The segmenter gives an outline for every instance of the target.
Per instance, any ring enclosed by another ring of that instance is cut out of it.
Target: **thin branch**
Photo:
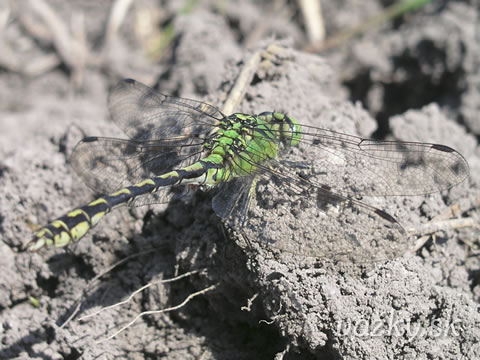
[[[151,249],[138,253],[132,254],[118,261],[97,275],[91,280],[89,282],[83,291],[81,295],[77,301],[77,305],[72,313],[67,319],[59,328],[64,328],[75,316],[79,311],[82,305],[81,300],[86,297],[86,295],[88,292],[99,279],[110,272],[115,268],[132,259],[143,255],[157,251],[159,249]]]
[[[105,39],[105,45],[107,46],[111,43],[112,39],[116,37],[120,27],[124,21],[127,14],[132,4],[132,0],[116,0],[112,5],[106,28]]]
[[[254,53],[247,61],[241,71],[237,79],[235,84],[230,93],[227,100],[224,105],[222,110],[224,114],[228,114],[232,113],[235,108],[239,105],[243,98],[246,92],[246,90],[250,84],[258,68],[261,58],[261,51],[259,50]]]
[[[139,314],[131,321],[126,325],[119,329],[118,331],[104,339],[96,342],[96,344],[100,344],[113,338],[131,326],[140,318],[146,315],[152,315],[164,313],[173,311],[179,309],[183,307],[194,298],[198,296],[206,293],[213,290],[217,288],[217,284],[215,284],[210,286],[199,291],[195,292],[191,294],[181,303],[172,307],[167,308],[158,310],[151,310],[143,312]]]
[[[320,44],[324,41],[325,37],[325,26],[322,13],[321,4],[320,0],[299,0],[298,2],[305,22],[305,26],[307,34],[308,39],[310,44]]]
[[[29,12],[20,12],[17,17],[20,23],[23,27],[27,33],[36,39],[40,42],[47,44],[53,43],[53,35],[51,31],[46,24],[40,21],[36,18]]]
[[[55,47],[62,59],[68,66],[73,68],[76,63],[74,47],[74,41],[71,37],[67,27],[63,21],[48,4],[43,0],[30,0],[30,6],[41,18],[50,30],[52,35],[52,40]]]
[[[410,250],[411,253],[415,253],[421,248],[423,247],[430,237],[430,235],[440,231],[447,230],[453,230],[461,228],[469,227],[476,228],[480,228],[478,221],[471,217],[465,218],[460,218],[443,220],[446,214],[442,214],[435,218],[432,221],[428,223],[420,225],[419,227],[411,228],[407,230],[408,234],[413,236],[417,236],[421,235],[413,245]]]
[[[134,291],[127,299],[106,307],[104,307],[90,314],[84,316],[78,319],[79,321],[83,321],[88,318],[95,316],[102,312],[120,306],[129,302],[134,298],[134,296],[146,289],[154,285],[167,283],[177,281],[181,279],[195,274],[206,269],[199,269],[201,270],[196,270],[188,272],[172,278],[158,280],[147,284]]]
[[[75,87],[79,87],[83,82],[83,76],[86,65],[89,57],[85,24],[85,20],[83,12],[77,13],[72,17],[72,38],[77,45],[76,47],[77,51],[76,56],[74,71],[72,75],[72,79]]]
[[[413,235],[425,235],[430,234],[444,230],[451,230],[468,227],[478,228],[479,226],[478,222],[476,222],[474,218],[470,217],[466,217],[468,218],[448,219],[449,220],[434,221],[424,224],[423,224],[418,227],[408,229],[408,232]]]
[[[84,31],[84,26],[80,24],[81,29],[77,31],[77,37],[73,37],[65,23],[44,0],[30,0],[31,7],[34,11],[43,21],[49,29],[52,35],[52,42],[58,54],[63,61],[74,73],[74,81],[81,80],[81,73],[89,56],[89,51],[86,45],[86,41],[81,40],[86,36],[79,33]]]
[[[256,293],[253,296],[247,300],[247,306],[242,306],[241,309],[243,311],[251,312],[251,307],[254,301],[258,296],[260,294]]]

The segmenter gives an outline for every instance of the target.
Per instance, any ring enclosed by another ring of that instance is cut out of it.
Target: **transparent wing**
[[[224,219],[229,218],[232,214],[232,210],[236,207],[238,214],[239,214],[245,217],[249,201],[250,190],[253,185],[254,176],[249,176],[247,177],[239,177],[223,183],[218,186],[217,193],[212,200],[212,207],[219,218]],[[236,220],[243,224],[245,219],[238,219]]]
[[[211,132],[213,127],[217,125],[219,120],[223,119],[224,115],[216,108],[208,104],[193,100],[164,95],[134,80],[128,79],[122,81],[111,90],[108,100],[108,105],[112,119],[125,133],[132,140],[143,141],[161,139],[173,139],[177,137],[189,136],[193,137]]]
[[[391,141],[377,141],[340,133],[325,129],[310,127],[302,125],[303,130],[301,142],[298,147],[291,147],[282,157],[285,161],[298,161],[299,157],[303,157],[299,163],[310,169],[307,175],[309,181],[337,193],[345,195],[364,196],[420,195],[438,192],[447,189],[465,180],[469,173],[468,164],[461,154],[449,147],[442,145],[426,143]]]
[[[72,166],[83,181],[97,192],[108,193],[179,167],[189,166],[200,158],[203,144],[224,116],[218,109],[206,103],[164,95],[134,80],[122,80],[110,93],[108,103],[112,118],[131,140],[94,137],[85,138],[75,148],[71,158]],[[159,194],[144,196],[144,203],[164,202]],[[138,199],[133,203],[139,205],[142,200]]]
[[[230,217],[225,221],[231,226],[241,226],[251,239],[258,238],[269,246],[293,253],[338,261],[359,262],[363,263],[394,258],[404,253],[409,245],[405,232],[397,220],[384,211],[357,200],[358,196],[420,195],[448,189],[468,177],[468,165],[463,157],[453,149],[442,145],[406,142],[390,142],[369,140],[324,129],[303,126],[303,138],[298,146],[287,149],[278,160],[273,159],[264,164],[258,165],[254,175],[259,179],[255,193],[255,207],[249,206],[249,215],[245,217],[242,202],[233,203]],[[248,152],[260,151],[258,147],[252,146]],[[243,156],[245,161],[255,156]]]
[[[242,229],[250,240],[257,240],[262,244],[295,254],[344,262],[365,263],[385,260],[401,256],[408,248],[409,244],[404,230],[397,220],[384,211],[354,199],[335,194],[292,173],[292,168],[279,162],[274,162],[267,167],[263,167],[257,171],[258,182],[252,184],[256,187],[249,207],[245,207],[245,202],[239,201],[234,203],[229,216],[225,221],[228,226]],[[250,191],[243,191],[244,195]],[[247,217],[244,211],[248,211]]]
[[[134,184],[157,175],[165,173],[177,167],[189,166],[201,157],[203,141],[201,138],[194,138],[186,137],[182,140],[170,141],[157,141],[141,142],[110,138],[90,137],[84,139],[75,147],[70,160],[72,166],[81,179],[92,189],[100,193],[111,193],[125,186]]]
[[[175,200],[184,199],[184,200],[193,194],[193,187],[188,185],[184,185],[180,184],[159,189],[157,192],[145,194],[136,198],[130,203],[127,205],[130,207],[136,207],[154,204],[165,204]]]

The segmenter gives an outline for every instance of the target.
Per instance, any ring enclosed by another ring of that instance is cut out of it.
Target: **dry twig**
[[[150,249],[142,252],[130,255],[118,261],[97,275],[91,280],[89,282],[83,291],[80,297],[77,301],[77,305],[72,313],[67,319],[59,328],[64,328],[76,315],[79,311],[81,307],[82,303],[81,302],[83,298],[85,298],[88,292],[99,279],[110,272],[115,268],[132,259],[159,250],[157,249]]]
[[[117,35],[120,28],[125,19],[126,16],[132,4],[132,0],[116,0],[113,4],[109,15],[108,22],[106,27],[105,40],[105,44],[108,48],[108,46]]]
[[[43,21],[51,33],[53,44],[59,56],[62,60],[73,72],[73,79],[78,86],[82,79],[82,75],[89,53],[86,43],[85,28],[81,17],[74,19],[76,31],[75,35],[71,34],[66,25],[63,21],[47,3],[43,0],[30,0],[30,4],[32,9]]]
[[[152,315],[164,313],[169,312],[180,309],[190,302],[194,298],[198,296],[206,293],[215,289],[218,286],[215,284],[210,286],[199,291],[193,293],[187,296],[184,301],[177,305],[168,308],[157,310],[153,310],[145,311],[139,314],[131,321],[126,325],[121,328],[113,334],[102,340],[96,342],[97,344],[102,343],[111,339],[119,334],[135,323],[138,319],[146,315]]]
[[[246,90],[250,84],[258,68],[261,58],[261,51],[259,50],[254,53],[247,61],[244,66],[236,81],[234,86],[231,91],[222,109],[223,113],[228,114],[232,113],[237,107],[242,100],[245,94]]]
[[[321,8],[321,4],[320,0],[299,0],[298,2],[305,22],[305,26],[307,34],[308,39],[310,44],[319,44],[323,43],[325,36],[325,27]]]
[[[425,245],[431,235],[439,231],[446,230],[450,230],[468,227],[479,228],[479,224],[472,218],[450,218],[461,212],[457,205],[449,208],[449,209],[433,218],[431,221],[416,228],[409,228],[407,231],[409,235],[414,236],[421,235],[414,244],[409,251],[414,254]]]

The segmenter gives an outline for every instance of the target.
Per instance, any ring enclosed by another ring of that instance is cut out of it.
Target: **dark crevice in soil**
[[[217,317],[215,311],[210,310],[210,322],[208,328],[199,325],[195,326],[196,321],[190,316],[186,317],[172,316],[172,320],[186,330],[207,338],[211,349],[221,357],[222,353],[234,349],[241,349],[243,354],[251,353],[255,359],[272,359],[276,354],[284,349],[287,341],[285,338],[281,337],[276,328],[271,326],[252,326],[249,318],[247,322],[228,323]],[[204,301],[206,308],[209,306]],[[201,314],[197,314],[193,316],[201,316]],[[228,315],[226,314],[219,314],[222,316]],[[223,334],[219,339],[219,334]]]
[[[0,214],[0,233],[4,233],[4,225],[3,227],[5,219],[5,217],[4,216]]]
[[[53,256],[48,260],[48,264],[51,271],[55,274],[59,274],[65,271],[74,271],[81,277],[85,279],[89,279],[93,278],[96,274],[91,265],[85,262],[83,258],[72,254],[64,253],[62,254],[57,254]]]
[[[365,69],[354,78],[343,83],[349,89],[351,101],[360,101],[366,109],[372,111],[368,99],[373,87],[381,87],[383,97],[380,102],[383,107],[374,114],[377,121],[378,127],[373,137],[379,139],[383,139],[390,133],[389,120],[392,116],[401,114],[411,109],[420,109],[424,106],[434,102],[456,114],[461,104],[462,86],[464,75],[460,68],[450,72],[443,70],[439,78],[435,78],[436,74],[434,67],[438,64],[445,64],[445,53],[435,48],[431,41],[421,41],[417,47],[417,51],[426,56],[420,57],[407,52],[392,59],[395,69],[392,75],[393,79],[397,73],[406,78],[400,83],[390,79],[374,82],[371,75],[372,68]],[[425,63],[432,69],[432,73],[426,73],[424,69]]]
[[[155,228],[154,227],[155,218],[155,214],[150,208],[145,214],[143,217],[143,223],[141,235],[145,237],[149,237],[153,236],[157,233]]]
[[[245,34],[242,31],[240,27],[240,19],[227,16],[226,19],[229,27],[238,44],[242,44],[245,38]]]
[[[480,269],[467,269],[469,275],[470,287],[473,293],[474,288],[480,285]]]
[[[53,276],[47,279],[40,276],[37,276],[37,277],[36,281],[39,287],[45,291],[48,295],[48,296],[52,298],[55,297],[56,292],[58,288],[59,282],[59,281],[58,277],[53,277]]]
[[[77,350],[76,348],[72,347],[70,347],[70,352],[68,353],[60,353],[63,357],[64,360],[76,360],[81,358],[82,357],[82,353]]]
[[[56,340],[56,333],[55,329],[51,326],[47,326],[46,328],[45,326],[45,330],[46,340],[49,345],[50,344]]]
[[[8,167],[5,165],[1,163],[0,164],[0,178],[2,178],[8,170]]]

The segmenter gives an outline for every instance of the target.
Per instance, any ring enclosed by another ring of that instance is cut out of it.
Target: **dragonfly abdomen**
[[[62,247],[67,245],[80,239],[92,228],[107,214],[117,206],[128,204],[133,201],[137,197],[149,193],[155,192],[162,188],[183,183],[199,183],[206,180],[206,172],[209,168],[208,163],[200,161],[187,167],[169,172],[121,189],[114,193],[100,197],[93,201],[81,207],[75,209],[60,217],[43,227],[34,234],[33,239],[27,246],[28,251],[34,251],[46,246]]]

